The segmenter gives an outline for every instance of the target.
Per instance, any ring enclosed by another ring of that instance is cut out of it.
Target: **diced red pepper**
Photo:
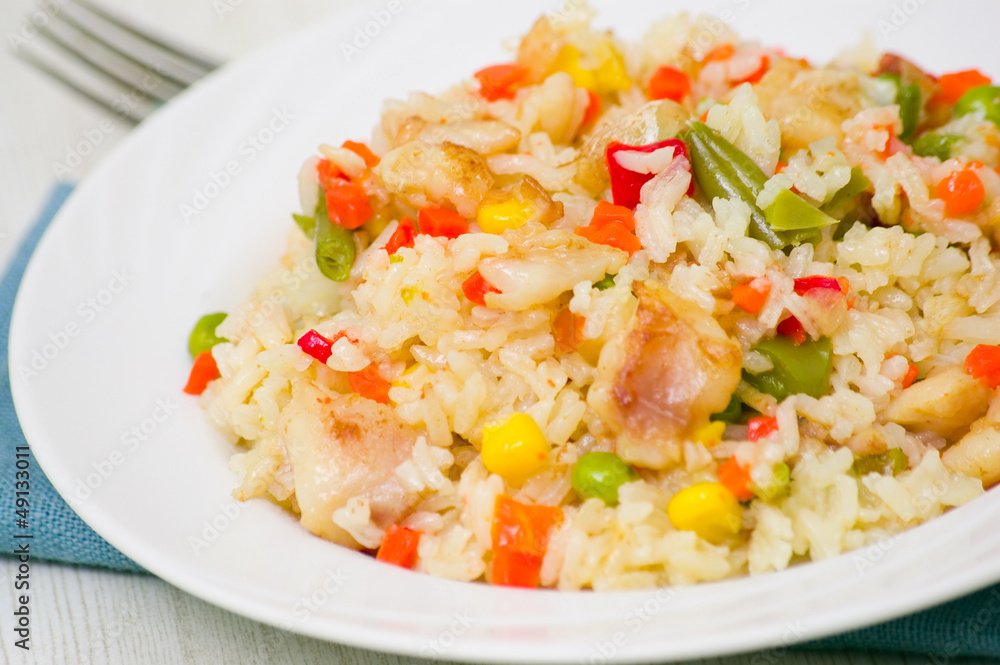
[[[807,277],[794,279],[794,289],[795,293],[801,296],[806,294],[809,291],[817,288],[834,290],[840,292],[844,292],[842,282],[836,278],[820,276],[811,276]]]
[[[220,374],[216,362],[210,350],[207,350],[200,353],[194,360],[187,383],[183,390],[186,394],[197,395],[202,394],[207,387],[208,383],[220,377]]]
[[[586,107],[583,119],[581,123],[581,127],[588,127],[595,122],[600,115],[602,110],[602,101],[599,95],[593,90],[587,89],[588,97],[588,106]]]
[[[540,569],[548,544],[552,529],[564,520],[562,510],[555,507],[522,504],[502,494],[496,500],[492,532],[493,562],[491,572],[491,583],[500,585],[533,587],[538,586]]]
[[[330,160],[323,158],[317,162],[316,168],[319,185],[324,191],[336,182],[345,181],[349,181],[348,177],[337,169]]]
[[[641,187],[655,176],[650,173],[638,173],[627,169],[620,165],[614,155],[622,151],[628,151],[649,153],[668,146],[673,146],[675,157],[679,155],[688,158],[687,150],[683,141],[676,139],[669,139],[655,143],[639,146],[630,146],[616,141],[610,142],[606,149],[606,162],[608,166],[614,204],[634,209],[640,201]],[[694,179],[692,179],[688,194],[693,194]]]
[[[724,43],[714,48],[703,58],[702,62],[705,63],[716,61],[721,61],[728,60],[733,54],[735,50],[733,45],[730,43]]]
[[[946,214],[952,217],[968,214],[973,212],[979,208],[985,198],[985,189],[981,180],[974,171],[967,168],[952,173],[936,185],[935,192],[936,196],[944,201]]]
[[[329,340],[318,333],[311,329],[301,336],[296,344],[307,354],[324,364],[326,363],[332,353],[331,348],[333,344],[336,340]]]
[[[590,224],[593,227],[598,228],[609,222],[616,221],[620,222],[626,226],[629,231],[634,231],[635,227],[634,215],[631,209],[623,206],[614,205],[606,201],[601,200],[597,205],[594,211]]]
[[[490,66],[477,71],[474,75],[481,85],[480,94],[489,101],[494,101],[505,98],[510,98],[514,96],[516,86],[524,81],[530,73],[529,68],[518,63],[508,63]]]
[[[790,338],[798,345],[806,341],[808,336],[801,323],[795,316],[790,316],[779,322],[776,331],[779,335]]]
[[[351,391],[365,398],[384,404],[389,402],[388,394],[391,384],[380,375],[377,367],[373,362],[361,370],[348,373],[348,383]]]
[[[501,291],[493,286],[483,277],[479,271],[475,271],[472,275],[463,282],[462,287],[463,293],[469,301],[481,306],[485,306],[485,294],[490,292],[495,293],[501,293]]]
[[[905,389],[912,385],[918,376],[919,370],[917,366],[911,362],[908,361],[908,369],[901,382],[902,388]]]
[[[600,227],[588,226],[575,228],[575,233],[586,238],[592,242],[617,248],[627,252],[630,256],[641,248],[641,242],[628,228],[625,224],[619,221],[606,221]]]
[[[459,213],[442,207],[429,207],[420,210],[418,216],[419,233],[440,237],[455,238],[469,231],[469,224]]]
[[[735,457],[731,457],[719,465],[717,472],[719,483],[728,489],[740,501],[748,501],[754,497],[754,493],[751,487],[751,478],[749,470],[739,464]]]
[[[413,247],[416,230],[413,220],[408,217],[404,217],[399,223],[387,242],[384,248],[390,256],[394,255],[401,247]]]
[[[372,168],[378,164],[380,160],[369,148],[368,146],[363,143],[348,140],[343,143],[342,147],[353,152],[362,158],[368,168]]]
[[[749,313],[758,313],[763,307],[766,302],[770,292],[771,285],[768,279],[764,277],[758,277],[748,283],[735,285],[732,290],[732,297],[734,304]]]
[[[419,540],[422,535],[419,531],[393,524],[386,531],[376,556],[377,560],[403,567],[412,569],[417,559]]]
[[[761,54],[760,58],[760,62],[757,68],[749,74],[737,80],[733,80],[733,84],[752,83],[757,83],[769,69],[770,59],[767,54]]]
[[[951,107],[968,91],[972,88],[991,84],[991,79],[974,69],[944,74],[938,80],[939,89],[932,99],[932,103],[939,103]]]
[[[668,66],[661,66],[654,72],[649,81],[650,100],[669,99],[679,103],[691,94],[691,81],[689,76],[679,69]]]
[[[374,214],[365,191],[361,185],[345,181],[335,180],[324,190],[329,218],[332,224],[348,230],[354,230],[366,223]]]
[[[776,164],[775,169],[775,173],[782,173],[787,166],[787,163],[779,160]]]
[[[975,347],[966,358],[964,365],[965,371],[992,389],[1000,387],[1000,346],[995,346],[980,344]]]
[[[748,422],[748,437],[750,441],[757,441],[764,438],[778,430],[778,423],[776,417],[762,416],[751,418]]]
[[[564,353],[569,353],[576,350],[583,341],[583,328],[585,324],[585,317],[574,313],[566,306],[557,315],[553,324],[553,334],[557,352]]]

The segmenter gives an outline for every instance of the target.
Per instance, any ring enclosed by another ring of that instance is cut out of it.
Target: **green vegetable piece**
[[[775,231],[796,231],[818,229],[835,224],[837,220],[826,214],[789,190],[783,190],[777,194],[774,200],[764,211],[765,217],[770,227]]]
[[[396,254],[392,254],[389,258],[391,264],[400,263],[404,261],[404,257],[400,255]]]
[[[574,465],[571,476],[572,487],[582,499],[594,497],[601,499],[607,506],[615,506],[619,503],[618,488],[623,484],[637,480],[639,476],[636,470],[614,453],[606,452],[592,452],[584,455]]]
[[[852,167],[849,181],[839,190],[834,195],[830,200],[821,207],[821,210],[827,213],[831,213],[850,201],[869,188],[871,184],[859,166]]]
[[[598,281],[593,283],[593,287],[599,290],[605,290],[614,286],[614,275],[607,273],[604,277]]]
[[[322,194],[318,201],[315,218],[316,223],[315,234],[315,259],[320,272],[329,279],[339,282],[344,281],[349,277],[350,271],[356,257],[356,246],[351,232],[330,222],[325,198]]]
[[[915,83],[899,86],[895,102],[899,105],[902,130],[898,136],[900,140],[909,143],[912,139],[918,123],[921,104],[921,98],[919,86]]]
[[[293,213],[293,219],[302,231],[308,238],[313,240],[316,226],[316,221],[314,217]]]
[[[907,455],[901,450],[893,448],[883,453],[875,453],[856,457],[853,466],[853,470],[859,477],[872,473],[897,475],[908,468],[909,462]]]
[[[936,157],[943,162],[951,157],[952,146],[964,137],[956,135],[942,135],[933,133],[929,133],[917,138],[912,145],[914,153],[919,156],[926,157]]]
[[[743,403],[735,393],[729,403],[723,411],[710,415],[710,421],[720,421],[730,423],[735,423],[740,419],[743,413]]]
[[[953,108],[953,115],[960,116],[979,110],[983,111],[985,118],[1000,127],[1000,86],[980,86],[968,90],[958,101]]]
[[[743,376],[744,380],[759,391],[772,395],[780,401],[791,395],[802,393],[818,398],[824,395],[829,389],[832,370],[832,343],[826,336],[815,341],[809,340],[797,345],[791,339],[779,336],[759,342],[754,348],[770,360],[774,366],[772,370],[755,375],[744,371]]]
[[[216,329],[228,315],[220,312],[205,315],[200,318],[194,327],[189,337],[188,348],[191,359],[195,358],[203,352],[209,350],[217,344],[230,341],[216,335]]]
[[[756,204],[756,199],[768,178],[753,161],[714,130],[700,122],[693,122],[685,135],[681,137],[687,146],[691,158],[693,174],[699,188],[708,199],[720,198],[741,200],[749,206],[751,213],[749,236],[767,243],[771,248],[780,249],[789,243],[777,235],[768,224],[763,212]]]
[[[782,461],[774,465],[772,473],[773,473],[771,482],[765,487],[754,487],[755,494],[767,501],[772,501],[780,497],[788,492],[790,483],[790,469],[788,465]]]

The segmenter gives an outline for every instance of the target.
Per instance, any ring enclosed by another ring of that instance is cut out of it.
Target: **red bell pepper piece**
[[[421,532],[394,524],[387,529],[380,547],[376,555],[377,560],[403,567],[412,569],[416,562]]]
[[[587,89],[588,97],[588,106],[586,107],[583,119],[580,126],[585,128],[591,125],[600,116],[602,109],[602,101],[599,95],[592,90]]]
[[[380,375],[377,367],[373,362],[361,370],[348,373],[348,382],[351,392],[383,404],[389,403],[389,391],[391,384]]]
[[[419,232],[431,236],[455,238],[469,231],[469,224],[459,213],[442,207],[430,207],[419,210],[418,218]]]
[[[979,344],[968,355],[964,363],[964,370],[989,387],[994,389],[1000,386],[1000,346],[995,346]]]
[[[765,437],[778,430],[777,418],[766,416],[760,416],[748,420],[748,437],[750,441],[757,441]]]
[[[640,201],[640,192],[643,185],[655,176],[649,173],[638,173],[627,169],[620,165],[615,157],[617,153],[624,151],[651,153],[661,148],[673,145],[675,158],[679,155],[688,158],[687,150],[683,141],[676,139],[669,139],[655,143],[641,146],[629,146],[616,141],[611,142],[606,149],[606,160],[608,167],[614,203],[633,210]],[[693,194],[694,178],[687,194]]]
[[[187,384],[183,389],[185,393],[193,395],[201,395],[207,387],[208,383],[220,377],[220,374],[216,362],[210,349],[202,352],[196,357],[192,366]]]
[[[472,275],[463,282],[462,287],[463,293],[469,301],[481,306],[485,306],[485,294],[490,292],[495,293],[501,293],[501,291],[490,284],[486,280],[479,271],[475,271]]]
[[[751,487],[751,477],[748,469],[740,465],[737,461],[735,457],[731,457],[720,465],[717,471],[718,479],[719,483],[731,491],[736,498],[740,501],[748,501],[754,497],[754,493]]]
[[[514,97],[515,87],[526,79],[531,72],[527,67],[518,63],[508,63],[490,66],[477,71],[474,75],[481,85],[480,94],[489,101]]]
[[[801,344],[807,340],[807,334],[799,320],[794,316],[790,316],[779,322],[776,331],[779,335],[791,338],[797,344]]]
[[[492,531],[493,561],[491,572],[491,583],[500,585],[533,587],[538,586],[541,566],[548,544],[552,529],[563,521],[562,509],[553,507],[523,504],[501,494],[496,501]]]
[[[654,72],[649,81],[650,100],[668,99],[681,103],[685,97],[691,94],[691,81],[689,76],[679,69],[668,66],[661,66]]]
[[[401,247],[413,247],[416,230],[413,220],[408,217],[404,217],[399,223],[384,247],[387,253],[392,257]]]
[[[297,344],[304,352],[325,365],[332,352],[331,348],[335,340],[330,340],[311,329],[301,336],[297,342]]]

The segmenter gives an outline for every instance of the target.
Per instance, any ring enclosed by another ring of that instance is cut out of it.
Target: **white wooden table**
[[[280,631],[216,608],[173,587],[158,578],[33,561],[32,567],[32,649],[28,654],[13,646],[11,621],[14,564],[7,558],[0,560],[0,663],[176,663],[212,665],[270,663],[371,665],[420,661],[340,646]],[[68,152],[109,115],[14,59],[4,44],[0,53],[0,267],[5,266],[55,181],[55,166],[66,161]],[[104,0],[104,4],[115,6],[213,53],[234,56],[316,18],[337,4],[337,0],[284,0],[267,3],[253,0]],[[845,653],[785,651],[735,657],[707,662],[732,664],[739,663],[825,665],[866,664],[893,665],[929,663],[928,657],[859,652]],[[130,127],[119,122],[70,175],[73,180],[83,179],[126,135]],[[24,18],[32,8],[32,0],[1,0],[0,5],[0,36],[21,32]]]

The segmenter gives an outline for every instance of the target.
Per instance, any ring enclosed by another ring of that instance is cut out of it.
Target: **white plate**
[[[450,582],[384,565],[311,536],[289,515],[263,500],[236,505],[227,460],[233,451],[207,424],[194,400],[181,394],[189,365],[184,344],[191,325],[204,312],[228,309],[245,298],[258,276],[279,257],[296,205],[295,178],[300,162],[321,142],[367,137],[383,99],[415,89],[439,90],[488,63],[504,59],[500,40],[524,32],[540,9],[528,0],[488,4],[455,2],[426,5],[377,5],[384,27],[365,9],[343,14],[221,71],[141,127],[72,197],[44,237],[28,268],[16,303],[10,339],[11,380],[22,426],[50,480],[87,522],[119,549],[160,577],[201,598],[249,617],[309,635],[373,649],[478,661],[594,662],[667,660],[716,655],[812,639],[901,615],[1000,581],[1000,494],[995,492],[881,546],[766,576],[674,590],[606,594],[529,591]],[[909,55],[936,72],[976,65],[1000,75],[993,42],[999,7],[992,3],[825,4],[732,0],[706,7],[742,33],[817,59],[827,58],[867,28],[883,46]],[[616,16],[603,1],[600,21],[635,36],[654,14],[677,9],[662,3]],[[347,63],[341,47],[366,28],[376,35]],[[970,53],[989,51],[991,62],[973,62]],[[181,205],[205,208],[185,219]]]

